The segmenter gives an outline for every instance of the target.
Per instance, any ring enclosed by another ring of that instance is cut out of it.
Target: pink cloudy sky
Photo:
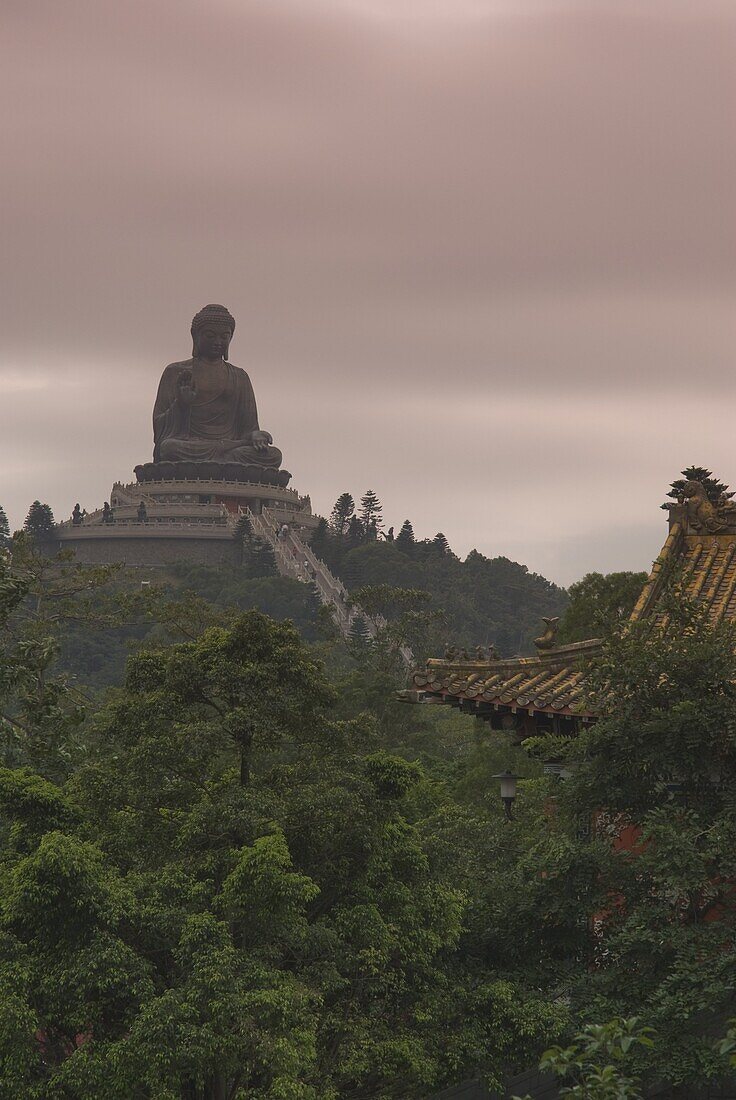
[[[577,3],[506,0],[4,0],[1,45],[3,278],[0,374],[0,500],[17,526],[36,496],[64,517],[77,500],[92,509],[151,452],[150,412],[163,365],[188,355],[190,316],[207,301],[223,301],[238,318],[231,359],[251,372],[262,415],[299,487],[325,512],[340,492],[375,488],[393,525],[410,516],[420,536],[443,529],[455,551],[508,555],[564,584],[593,569],[647,568],[665,536],[660,503],[670,479],[690,461],[710,465],[724,480],[736,482],[736,133],[736,5],[728,0],[587,0]]]

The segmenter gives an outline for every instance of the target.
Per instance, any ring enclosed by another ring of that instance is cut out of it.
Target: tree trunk
[[[241,752],[240,769],[240,786],[245,787],[250,784],[253,730],[249,727],[242,732],[239,739]]]

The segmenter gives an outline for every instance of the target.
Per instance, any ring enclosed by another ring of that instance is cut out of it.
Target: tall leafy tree
[[[482,1063],[496,1082],[507,1060],[524,1057],[555,1034],[555,1014],[507,983],[458,965],[463,895],[440,879],[413,819],[429,795],[421,767],[378,748],[372,722],[336,722],[325,677],[292,628],[249,612],[227,628],[210,629],[192,642],[139,653],[131,661],[126,685],[98,716],[89,758],[63,790],[26,771],[0,770],[0,819],[8,840],[0,876],[0,1083],[9,1096],[125,1099],[135,1096],[327,1100],[345,1096],[422,1097]],[[244,744],[250,763],[243,783]]]
[[[309,657],[292,625],[273,623],[257,611],[252,611],[243,615],[232,629],[213,628],[191,643],[147,653],[131,661],[128,683],[140,694],[168,688],[173,705],[187,705],[205,721],[219,725],[222,737],[232,741],[238,754],[241,784],[249,784],[255,754],[267,747],[273,749],[286,739],[309,735],[308,730],[333,696],[315,661]]]
[[[570,602],[560,622],[559,637],[560,642],[568,643],[605,635],[629,617],[647,579],[647,574],[643,572],[620,572],[608,574],[591,573],[571,585],[568,591]]]
[[[336,534],[341,535],[346,534],[349,522],[355,511],[355,503],[351,494],[347,492],[343,492],[338,498],[333,507],[330,518],[330,523]]]

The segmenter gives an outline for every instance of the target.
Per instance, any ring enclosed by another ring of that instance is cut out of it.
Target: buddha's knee
[[[173,439],[162,440],[159,449],[159,461],[176,461],[180,459],[181,455],[181,444],[179,440]]]

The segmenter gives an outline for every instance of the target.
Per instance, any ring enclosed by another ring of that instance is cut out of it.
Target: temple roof
[[[538,640],[539,656],[507,659],[468,659],[464,651],[459,659],[452,650],[442,659],[429,659],[424,668],[413,671],[404,699],[445,702],[482,714],[500,710],[538,715],[577,717],[586,720],[596,717],[585,697],[584,670],[601,650],[599,638],[560,647],[554,645],[554,620],[547,620],[547,632]],[[667,628],[668,616],[660,601],[669,577],[675,571],[689,598],[707,606],[711,620],[736,619],[736,506],[724,501],[721,505],[711,505],[699,490],[669,509],[669,534],[631,614],[631,622],[650,620],[652,627]]]
[[[593,714],[585,705],[582,692],[583,670],[587,662],[599,651],[600,642],[594,639],[565,646],[541,657],[527,657],[494,661],[461,661],[430,659],[425,668],[413,672],[411,684],[412,691],[437,697],[439,701],[465,700],[474,702],[477,707],[486,704],[549,714],[582,716]]]
[[[711,621],[736,619],[736,530],[696,531],[674,516],[668,539],[654,565],[632,614],[632,621],[647,619],[658,625],[666,625],[666,616],[658,606],[670,568],[676,567],[686,595],[697,603],[707,606]]]

